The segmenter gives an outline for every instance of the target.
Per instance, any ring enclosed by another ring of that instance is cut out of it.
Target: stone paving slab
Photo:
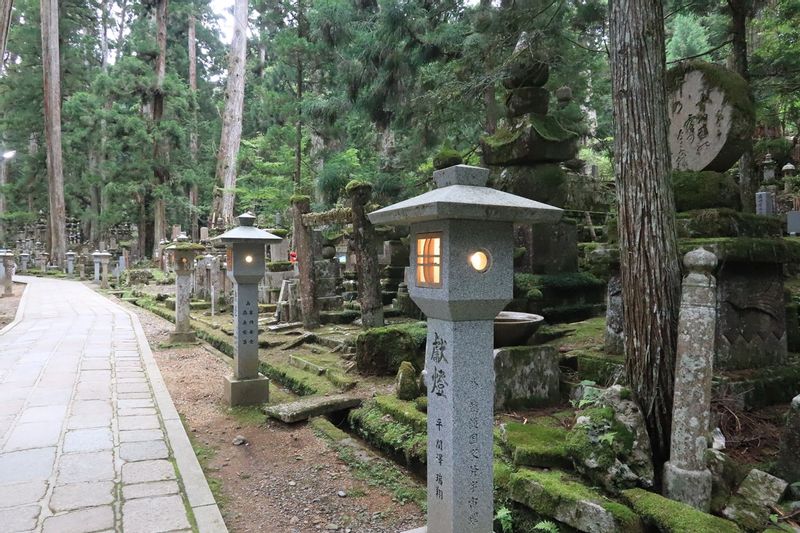
[[[155,533],[161,531],[227,532],[226,528],[150,350],[137,317],[78,282],[31,278],[14,278],[28,284],[14,321],[0,331],[0,531],[79,533],[102,531]]]

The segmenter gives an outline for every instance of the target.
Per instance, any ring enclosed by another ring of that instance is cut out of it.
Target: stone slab
[[[292,402],[266,407],[265,412],[267,416],[278,419],[285,423],[293,423],[333,412],[346,410],[360,406],[363,400],[362,398],[350,395],[336,395],[324,397],[313,397]]]
[[[246,405],[257,405],[269,402],[269,379],[260,375],[256,378],[248,379],[236,379],[230,375],[225,377],[223,381],[224,387],[223,395],[226,403],[231,406]]]

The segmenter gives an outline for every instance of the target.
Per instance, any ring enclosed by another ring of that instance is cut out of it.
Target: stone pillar
[[[20,254],[21,268],[21,272],[27,272],[28,268],[28,264],[30,256],[30,254],[26,252],[24,252]]]
[[[716,281],[712,273],[717,264],[717,257],[712,253],[700,248],[686,254],[683,262],[689,272],[683,280],[679,319],[670,459],[664,466],[664,493],[666,497],[688,504],[705,512],[709,511],[713,476],[706,466],[705,455],[709,428],[711,393],[716,330]]]
[[[171,342],[195,342],[195,335],[191,328],[190,320],[191,282],[195,256],[204,247],[190,242],[187,235],[181,234],[178,238],[178,242],[168,249],[172,252],[172,258],[175,265],[176,281],[175,326],[175,330],[170,336]]]
[[[84,280],[85,276],[85,270],[86,256],[82,253],[78,255],[78,270],[79,280]]]
[[[108,267],[111,254],[107,252],[101,253],[99,258],[101,269],[101,274],[100,289],[109,289],[109,274]]]
[[[356,266],[358,278],[358,298],[361,306],[362,324],[364,328],[384,326],[384,316],[380,277],[380,268],[376,246],[378,240],[374,227],[367,217],[365,211],[365,207],[372,195],[372,188],[370,184],[361,182],[351,182],[346,189],[350,196],[352,213],[353,235],[352,243],[356,258]]]
[[[778,461],[777,470],[781,477],[790,483],[800,482],[800,395],[797,395],[792,401],[787,419],[787,423],[781,440],[780,453]]]
[[[99,250],[94,250],[96,251],[92,255],[94,268],[94,272],[93,283],[100,283],[100,254]]]
[[[318,328],[320,324],[319,311],[319,306],[315,297],[316,291],[316,280],[313,251],[313,237],[311,229],[303,224],[302,215],[310,212],[310,199],[306,197],[294,197],[293,202],[294,238],[299,272],[300,298],[304,327],[308,329]]]
[[[70,251],[66,253],[66,271],[67,275],[72,276],[74,272],[74,268],[75,252]]]
[[[3,289],[3,297],[9,297],[13,295],[12,282],[15,268],[14,255],[12,252],[8,251],[1,255],[0,256],[4,268]]]
[[[428,531],[434,533],[491,532],[493,517],[493,404],[494,376],[492,359],[494,333],[492,320],[461,321],[457,322],[428,318],[428,332],[426,361],[428,396],[428,448],[427,453]]]

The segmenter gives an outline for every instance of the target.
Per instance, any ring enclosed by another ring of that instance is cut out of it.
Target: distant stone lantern
[[[28,269],[28,263],[30,258],[30,254],[27,252],[23,252],[20,254],[21,268],[21,272],[26,272]]]
[[[203,245],[192,243],[186,233],[181,233],[177,238],[176,242],[166,247],[165,251],[171,253],[176,275],[175,330],[170,336],[170,342],[194,342],[196,339],[190,323],[191,275],[194,268],[194,260],[198,253],[204,249]]]
[[[7,250],[0,253],[0,262],[2,262],[4,276],[2,281],[3,283],[3,296],[8,297],[13,295],[12,282],[15,266],[14,258],[15,259],[14,253],[9,250]]]
[[[784,178],[789,177],[794,177],[796,174],[796,167],[790,162],[788,162],[782,167],[781,172],[782,170],[782,175]]]
[[[70,276],[72,276],[74,272],[74,264],[76,253],[70,250],[66,254],[66,273]]]
[[[773,182],[775,178],[775,174],[776,162],[772,157],[771,153],[767,153],[762,163],[762,167],[763,183],[769,183]]]
[[[225,376],[225,399],[231,406],[265,403],[269,397],[269,380],[258,372],[258,284],[265,275],[265,244],[281,242],[282,238],[260,229],[253,227],[256,217],[248,212],[237,217],[240,225],[212,239],[227,245],[227,273],[234,283],[234,355],[233,376]]]
[[[493,419],[494,373],[493,360],[494,318],[513,297],[513,222],[555,223],[563,212],[558,208],[486,187],[489,170],[477,167],[459,165],[434,172],[437,189],[369,214],[372,224],[411,225],[411,257],[409,294],[428,318],[426,365],[428,397],[428,532],[433,533],[487,533],[492,531],[493,509]]]

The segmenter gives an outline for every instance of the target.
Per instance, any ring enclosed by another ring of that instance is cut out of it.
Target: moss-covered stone
[[[675,197],[676,210],[681,211],[687,211],[711,208],[725,208],[740,209],[739,187],[732,177],[722,173],[707,171],[702,172],[676,171],[672,175],[672,185]]]
[[[526,424],[511,422],[505,424],[503,447],[508,451],[515,465],[521,466],[570,468],[572,462],[567,453],[566,442],[568,431],[563,427],[538,418]]]
[[[433,166],[435,170],[439,170],[453,166],[458,165],[463,163],[463,157],[458,151],[450,149],[443,149],[435,155],[433,159]]]
[[[291,271],[294,266],[292,262],[288,261],[274,261],[266,263],[266,267],[269,272],[282,272]]]
[[[392,455],[402,457],[408,466],[417,467],[426,463],[427,457],[427,432],[419,431],[412,426],[397,420],[378,406],[376,400],[364,404],[362,408],[351,411],[348,416],[349,422],[360,436],[378,448]],[[420,414],[412,405],[407,412]]]
[[[751,237],[755,238],[772,237],[782,237],[783,223],[779,218],[759,216],[751,213],[746,213],[724,208],[720,209],[704,209],[678,214],[676,221],[680,238],[737,237]]]
[[[742,530],[734,523],[698,510],[679,502],[673,501],[656,494],[640,489],[630,489],[623,491],[622,495],[633,509],[637,513],[649,524],[664,533],[737,533]]]
[[[495,168],[491,178],[491,186],[506,192],[552,205],[564,205],[567,199],[567,190],[566,175],[559,165],[546,163],[529,166],[508,167],[500,169]]]
[[[424,353],[427,336],[427,328],[424,322],[394,325],[370,329],[358,335],[356,342],[356,364],[359,371],[369,375],[392,375],[397,372],[402,361],[409,361],[417,368],[424,368]]]
[[[390,395],[381,395],[374,398],[376,407],[384,413],[399,421],[412,427],[417,431],[422,432],[427,432],[427,416],[416,408],[416,402],[404,401]]]
[[[419,396],[420,392],[418,382],[418,374],[412,363],[403,360],[400,364],[396,379],[396,394],[399,400],[412,401]]]
[[[792,238],[734,238],[679,239],[679,248],[681,256],[698,247],[702,246],[716,255],[720,263],[729,262],[776,263],[795,263],[800,262],[800,242]]]
[[[610,533],[634,533],[642,531],[642,525],[638,516],[626,506],[607,498],[600,493],[576,481],[563,472],[555,470],[541,471],[523,469],[510,476],[510,494],[512,499],[529,507],[537,513],[557,520],[582,531]]]

